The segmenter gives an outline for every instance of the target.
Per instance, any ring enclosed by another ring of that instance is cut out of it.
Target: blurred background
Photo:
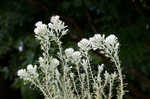
[[[44,99],[40,92],[26,85],[23,85],[22,81],[20,81],[16,75],[18,69],[26,67],[26,65],[32,63],[36,63],[38,58],[41,55],[39,43],[34,37],[34,25],[37,21],[41,21],[41,20],[45,23],[49,23],[51,15],[59,15],[64,22],[69,26],[69,33],[62,39],[64,47],[68,47],[70,46],[76,48],[76,43],[82,38],[93,36],[95,33],[99,33],[107,35],[114,33],[119,39],[121,45],[120,52],[120,58],[122,62],[123,72],[126,76],[125,77],[125,82],[128,83],[126,90],[130,91],[126,94],[125,99],[150,99],[150,1],[148,0],[0,0],[0,99]],[[108,62],[103,55],[98,54],[92,56],[98,61]]]

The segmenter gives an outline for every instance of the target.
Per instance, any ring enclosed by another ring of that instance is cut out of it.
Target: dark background
[[[23,85],[22,81],[20,81],[16,75],[17,70],[24,67],[28,64],[35,63],[40,54],[40,50],[39,43],[34,37],[34,24],[38,21],[43,21],[44,23],[48,23],[52,15],[59,15],[64,22],[69,26],[69,34],[62,39],[64,43],[65,48],[70,46],[75,47],[77,42],[84,37],[88,37],[92,36],[96,33],[101,33],[107,35],[114,33],[119,39],[121,45],[120,52],[120,58],[122,62],[123,72],[126,76],[125,77],[125,82],[128,83],[126,88],[129,92],[126,94],[125,99],[150,99],[150,1],[148,0],[0,0],[0,99],[39,99],[43,98],[41,94],[36,89],[33,91],[34,88],[29,88],[29,86]],[[104,61],[106,63],[108,62],[102,55],[98,54],[97,57],[93,56],[98,60]]]

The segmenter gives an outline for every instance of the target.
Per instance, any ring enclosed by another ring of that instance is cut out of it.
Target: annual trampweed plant
[[[34,31],[35,33],[35,38],[40,41],[41,48],[42,52],[42,56],[40,58],[39,56],[38,64],[35,65],[29,64],[26,69],[22,69],[18,70],[18,76],[25,81],[28,82],[36,87],[41,91],[45,98],[46,99],[113,99],[111,98],[119,99],[123,99],[124,91],[124,86],[122,72],[120,65],[120,62],[118,54],[119,52],[119,44],[118,40],[116,36],[112,34],[106,37],[105,36],[105,35],[100,34],[96,34],[92,37],[88,39],[83,38],[77,45],[78,45],[79,50],[77,51],[72,48],[68,48],[64,50],[62,46],[62,42],[60,40],[63,36],[67,34],[68,30],[66,24],[65,26],[64,22],[59,19],[59,16],[52,16],[49,24],[48,25],[44,24],[40,21],[35,24],[36,27]],[[91,61],[91,57],[89,53],[92,50],[99,50],[99,52],[103,54],[107,57],[110,58],[111,62],[114,63],[113,68],[115,68],[113,72],[108,71],[104,64],[99,64],[94,68],[97,68],[97,73],[93,72]],[[49,54],[50,50],[55,45],[59,49],[55,50],[58,51],[56,55],[53,56]]]

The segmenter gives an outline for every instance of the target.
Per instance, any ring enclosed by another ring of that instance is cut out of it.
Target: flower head
[[[64,22],[63,22],[59,19],[60,17],[56,15],[57,16],[52,16],[50,21],[52,22],[48,24],[48,25],[51,30],[55,30],[57,32],[63,32],[63,34],[65,35],[67,33],[64,33],[65,32],[69,31],[67,29],[65,30],[66,27],[68,27],[64,25]]]
[[[86,51],[90,50],[91,46],[90,48],[90,41],[86,39],[82,39],[79,43],[78,41],[78,47],[83,50]]]
[[[102,44],[104,40],[104,35],[96,34],[95,33],[94,37],[91,37],[90,40],[91,44],[93,49],[95,50],[102,47]]]
[[[17,75],[22,78],[22,77],[26,75],[26,70],[24,69],[20,69],[19,71],[18,69]]]
[[[119,45],[118,38],[114,35],[112,34],[110,35],[107,37],[106,37],[105,41],[105,45],[110,49],[116,50],[115,51],[116,53],[119,47]]]
[[[60,19],[59,21],[60,16],[56,15],[57,16],[52,16],[50,22],[51,20],[51,23],[55,24],[60,23]]]
[[[44,33],[47,31],[47,25],[42,23],[42,21],[40,21],[35,24],[36,28],[34,30],[35,34]]]
[[[65,53],[67,57],[71,57],[74,51],[74,49],[72,48],[67,48],[65,51]]]
[[[59,65],[59,61],[55,58],[54,57],[51,61],[51,66],[55,67]]]
[[[32,74],[35,74],[36,73],[37,67],[35,64],[34,68],[32,64],[29,64],[27,67],[27,71]]]
[[[42,21],[39,21],[36,23],[35,24],[36,27],[40,27],[42,25]]]
[[[81,57],[81,53],[79,51],[75,51],[72,55],[72,59],[75,61],[79,61],[79,60]]]
[[[112,45],[116,44],[118,41],[117,37],[114,35],[113,34],[109,35],[107,38],[106,36],[105,42]]]
[[[32,81],[30,80],[35,79],[40,75],[36,72],[37,68],[35,64],[34,68],[33,65],[29,64],[27,67],[27,69],[22,69],[18,70],[17,75],[22,79],[28,81]]]

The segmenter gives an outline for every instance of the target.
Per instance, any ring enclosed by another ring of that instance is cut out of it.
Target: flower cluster
[[[94,50],[98,49],[102,49],[103,44],[105,40],[105,36],[104,35],[96,34],[94,36],[90,38],[90,41],[92,45],[92,47]]]
[[[49,65],[57,67],[59,65],[59,61],[55,58],[54,57],[51,61],[51,64]]]
[[[81,56],[81,52],[79,51],[74,51],[74,49],[73,48],[69,48],[65,50],[65,54],[68,59],[73,61],[74,62],[78,62],[80,60]]]
[[[47,25],[42,23],[42,21],[40,21],[35,24],[36,28],[34,30],[35,34],[44,33],[47,31]]]
[[[67,32],[63,31],[67,26],[66,26],[63,24],[65,23],[58,19],[61,17],[57,16],[52,16],[50,21],[52,22],[48,24],[49,28],[56,31],[57,32],[64,32],[61,34],[65,35],[66,33]]]
[[[25,81],[27,81],[36,86],[43,94],[45,98],[46,99],[109,99],[113,98],[113,96],[117,97],[117,99],[123,99],[124,91],[124,87],[121,68],[120,66],[120,62],[118,54],[119,47],[119,43],[117,38],[116,36],[112,34],[106,37],[104,36],[106,35],[96,34],[92,37],[88,39],[84,38],[80,41],[78,43],[79,50],[76,51],[72,48],[68,48],[64,50],[63,51],[62,43],[59,39],[66,34],[68,30],[63,21],[61,21],[59,16],[52,16],[50,22],[48,25],[44,24],[40,21],[35,24],[36,27],[34,31],[35,33],[35,37],[40,41],[41,47],[41,48],[43,52],[41,57],[39,57],[38,64],[39,62],[38,66],[29,64],[26,69],[20,69],[17,74],[19,77]],[[93,68],[96,68],[97,72],[95,73],[92,67],[91,58],[89,52],[90,50],[94,50],[93,51],[97,50],[99,51],[111,59],[112,62],[114,62],[114,67],[116,71],[112,72],[108,72],[110,71],[104,69],[105,64],[98,65]],[[58,50],[57,55],[53,56],[49,54],[50,49],[52,44],[56,44],[57,45],[54,45],[58,47],[57,52]],[[114,87],[115,82],[116,80],[118,85],[115,85],[117,88]],[[115,91],[116,95],[112,92]],[[51,43],[54,42],[56,43]]]
[[[86,39],[82,39],[79,43],[78,41],[78,47],[82,50],[87,51],[91,49],[90,42],[90,41]]]
[[[65,50],[65,53],[68,58],[70,58],[74,52],[74,49],[73,48],[69,48]]]
[[[20,78],[28,81],[32,81],[32,79],[37,79],[39,75],[37,72],[37,66],[36,65],[34,66],[30,64],[27,66],[27,69],[22,69],[18,70],[18,71],[17,75],[21,77]]]

